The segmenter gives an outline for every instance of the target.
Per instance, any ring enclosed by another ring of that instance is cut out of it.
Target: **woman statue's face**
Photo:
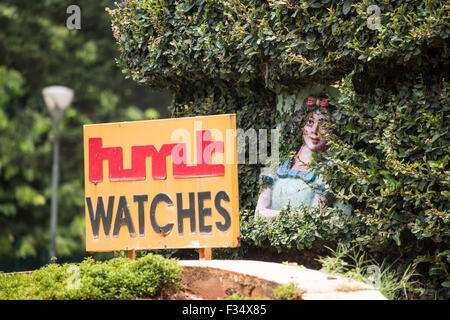
[[[303,137],[304,145],[312,151],[318,153],[322,152],[325,148],[326,144],[326,140],[323,134],[329,129],[323,126],[323,122],[329,122],[330,120],[327,116],[323,115],[319,110],[317,110],[308,114],[308,118],[306,124],[303,129]]]

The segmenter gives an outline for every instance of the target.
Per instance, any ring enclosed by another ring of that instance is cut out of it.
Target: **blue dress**
[[[265,175],[261,176],[262,180],[268,183],[268,186],[272,188],[272,193],[271,197],[272,205],[272,209],[279,210],[286,207],[289,202],[291,208],[297,208],[302,204],[307,207],[311,207],[313,203],[315,193],[321,194],[327,197],[333,197],[331,193],[324,192],[323,181],[321,177],[316,175],[314,172],[303,171],[292,169],[290,160],[288,158],[282,165],[278,167],[276,174],[270,175]],[[334,207],[337,207],[347,214],[351,214],[351,207],[338,200],[334,202]]]

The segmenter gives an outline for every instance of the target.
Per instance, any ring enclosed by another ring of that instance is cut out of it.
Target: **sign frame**
[[[238,247],[240,243],[239,200],[236,139],[236,114],[219,115],[83,125],[84,140],[86,251],[93,252],[152,249]]]

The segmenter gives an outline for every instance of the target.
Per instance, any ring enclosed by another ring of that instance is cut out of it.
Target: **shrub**
[[[280,285],[275,288],[274,293],[274,299],[277,300],[300,300],[302,299],[302,295],[304,291],[298,288],[298,287],[295,283],[291,282],[285,285]]]
[[[179,278],[181,270],[175,259],[166,259],[157,255],[149,254],[134,261],[124,258],[116,258],[102,262],[95,261],[91,258],[87,258],[81,264],[50,264],[45,266],[29,275],[25,274],[0,274],[0,299],[53,299],[57,300],[64,299],[97,299],[106,300],[115,299],[148,298],[158,295],[164,289],[177,289],[181,284]]]

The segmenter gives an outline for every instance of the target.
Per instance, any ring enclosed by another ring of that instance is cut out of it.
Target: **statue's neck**
[[[295,158],[295,161],[293,167],[292,165],[292,169],[303,171],[308,171],[308,166],[311,162],[313,158],[313,151],[303,145],[298,152]]]

